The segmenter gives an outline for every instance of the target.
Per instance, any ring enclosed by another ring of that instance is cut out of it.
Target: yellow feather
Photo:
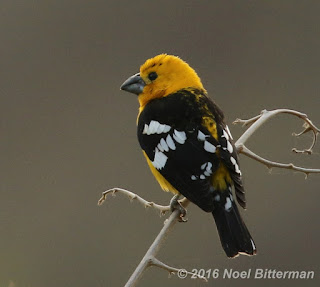
[[[169,191],[175,194],[179,194],[179,192],[163,177],[157,170],[153,165],[152,163],[145,152],[143,150],[143,153],[146,159],[150,169],[152,173],[155,177],[158,182],[163,190],[165,191]]]
[[[218,140],[217,128],[216,123],[212,117],[203,117],[202,120],[202,125],[206,127],[213,137]]]
[[[218,190],[222,191],[227,189],[227,183],[231,183],[232,181],[230,175],[230,174],[224,164],[221,163],[219,168],[216,170],[211,179],[211,182],[215,190]]]

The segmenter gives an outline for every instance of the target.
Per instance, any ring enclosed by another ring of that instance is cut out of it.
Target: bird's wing
[[[219,165],[219,160],[216,153],[218,142],[214,139],[206,128],[197,126],[191,127],[190,124],[186,130],[176,128],[172,123],[161,122],[157,120],[150,120],[141,125],[138,134],[140,144],[155,169],[177,190],[183,195],[203,209],[207,211],[212,211],[213,205],[213,189],[211,185],[211,177]]]
[[[229,172],[235,188],[235,192],[238,203],[244,208],[246,207],[246,203],[244,187],[243,187],[240,168],[238,160],[238,156],[236,148],[233,142],[232,136],[228,127],[228,126],[223,124],[218,127],[218,133],[220,149],[219,153],[220,159],[227,168]]]

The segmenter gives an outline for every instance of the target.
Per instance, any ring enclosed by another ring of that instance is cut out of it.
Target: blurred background
[[[152,209],[146,210],[138,203],[132,203],[124,196],[110,197],[101,208],[96,205],[102,191],[116,186],[126,188],[149,200],[167,205],[172,195],[162,192],[149,171],[136,140],[136,121],[138,102],[134,95],[120,91],[119,87],[126,78],[135,73],[146,59],[163,52],[178,55],[196,69],[210,95],[224,111],[234,137],[238,138],[245,129],[230,124],[237,118],[249,118],[258,114],[262,109],[289,108],[304,112],[320,127],[320,84],[320,1],[192,1],[186,0],[168,1],[85,1],[81,0],[51,1],[28,1],[2,0],[0,4],[0,73],[1,155],[0,230],[0,286],[20,287],[93,286],[123,286],[162,227],[165,219]],[[319,225],[320,175],[310,175],[307,181],[303,174],[277,169],[268,172],[267,167],[240,155],[242,171],[247,193],[248,209],[242,214],[258,248],[258,255],[250,258],[243,255],[230,261],[223,252],[212,217],[193,205],[188,208],[188,223],[176,225],[159,254],[159,259],[178,268],[194,269],[245,270],[258,268],[279,270],[316,271],[314,280],[290,280],[218,279],[206,283],[189,279],[181,280],[158,268],[148,269],[138,286],[199,286],[224,285],[269,286],[274,283],[278,286],[320,286],[319,251],[320,234]],[[302,120],[283,115],[273,119],[257,132],[248,143],[248,147],[266,158],[320,169],[319,142],[311,156],[292,154],[291,147],[307,148],[313,139],[310,134],[297,139],[291,134],[302,130]]]

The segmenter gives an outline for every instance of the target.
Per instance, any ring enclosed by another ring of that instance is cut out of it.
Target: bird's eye
[[[156,72],[151,72],[151,74],[150,72],[148,76],[149,80],[154,81],[158,76]]]

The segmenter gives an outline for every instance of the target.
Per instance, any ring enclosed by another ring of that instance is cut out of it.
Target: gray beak
[[[121,85],[120,90],[122,90],[138,95],[143,92],[144,86],[145,88],[145,83],[142,78],[141,78],[139,73],[136,74],[130,77]]]

